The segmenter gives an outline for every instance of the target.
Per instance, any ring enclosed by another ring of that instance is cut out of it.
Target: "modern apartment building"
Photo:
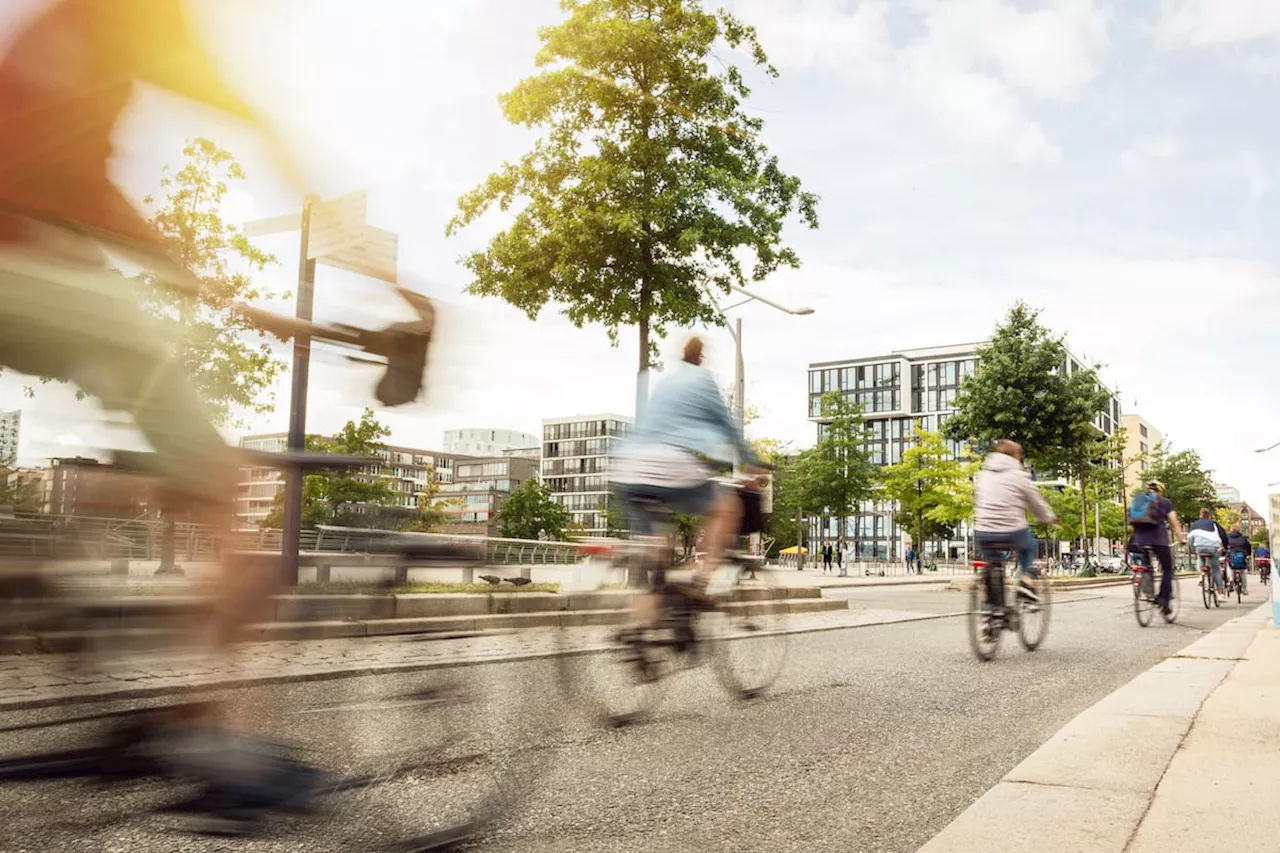
[[[157,481],[150,477],[115,470],[92,458],[75,457],[71,458],[54,458],[41,481],[44,492],[44,511],[54,515],[82,516],[105,518],[135,518],[146,515],[155,510],[154,493]]]
[[[881,466],[899,462],[917,425],[927,431],[939,431],[955,413],[955,401],[964,378],[976,371],[978,343],[896,351],[878,356],[811,364],[808,371],[808,417],[816,424],[819,437],[824,429],[819,409],[822,395],[836,390],[862,407],[870,438],[868,449],[872,463]],[[891,502],[865,502],[854,517],[846,519],[813,520],[810,526],[811,541],[843,538],[856,559],[901,559],[911,532],[900,530],[894,518],[897,509]],[[1105,412],[1098,416],[1096,424],[1103,433],[1112,435],[1121,424],[1120,401],[1113,396]],[[958,558],[964,546],[962,537],[954,542],[926,543],[926,554],[941,550],[946,557]],[[1069,355],[1062,369],[1073,373],[1083,368],[1081,360]],[[960,453],[959,444],[952,443],[952,453]],[[963,525],[958,536],[968,535]]]
[[[607,532],[606,512],[610,499],[609,473],[611,459],[615,449],[632,430],[633,418],[614,414],[597,414],[543,420],[541,475],[543,482],[549,486],[556,500],[570,512],[574,524],[584,529],[589,536],[604,536]]]
[[[1217,499],[1223,503],[1228,505],[1237,504],[1243,500],[1239,489],[1228,484],[1215,481],[1213,485]]]
[[[502,504],[511,493],[529,479],[538,479],[538,460],[512,456],[497,456],[485,458],[458,458],[454,460],[452,483],[441,486],[437,499],[446,502],[444,510],[450,521],[450,531],[470,535],[499,536],[499,526],[496,516]]]
[[[1121,415],[1121,425],[1125,432],[1125,443],[1123,455],[1125,494],[1130,495],[1142,485],[1150,463],[1147,457],[1163,439],[1163,433],[1140,415],[1126,413]]]
[[[18,457],[21,420],[21,410],[5,412],[0,412],[0,466],[12,466]]]
[[[491,457],[503,455],[505,451],[517,448],[531,448],[539,445],[539,438],[534,435],[507,429],[475,428],[464,428],[444,431],[444,451],[449,454],[479,457]]]
[[[381,451],[382,463],[354,472],[359,479],[386,479],[395,495],[393,506],[405,509],[416,508],[421,495],[428,492],[433,477],[442,486],[451,482],[457,455],[423,449],[389,446]],[[249,466],[241,469],[236,515],[247,525],[258,526],[272,510],[277,495],[284,487],[283,473],[276,468]],[[287,447],[287,435],[282,433],[242,437],[240,447],[269,452],[282,452]]]

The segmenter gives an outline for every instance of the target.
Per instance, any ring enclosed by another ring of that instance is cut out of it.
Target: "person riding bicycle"
[[[705,592],[726,548],[739,531],[743,502],[732,490],[719,486],[704,458],[730,464],[736,460],[743,469],[756,470],[759,464],[726,406],[714,376],[703,365],[703,341],[694,335],[684,345],[682,360],[670,374],[658,382],[636,423],[632,436],[615,458],[613,480],[617,492],[630,510],[631,531],[642,534],[651,533],[649,514],[636,510],[635,501],[652,501],[673,512],[698,516],[705,524],[706,556],[694,572],[692,584],[675,588],[702,603],[711,603]],[[655,616],[656,601],[648,598],[637,615],[643,622]]]
[[[1220,596],[1225,596],[1225,585],[1219,565],[1218,555],[1225,552],[1229,548],[1228,532],[1214,519],[1212,509],[1202,508],[1196,521],[1189,527],[1187,535],[1188,544],[1198,556],[1209,555],[1200,559],[1206,559],[1211,569],[1211,583]]]
[[[181,346],[141,304],[145,296],[137,283],[108,268],[106,250],[121,253],[171,287],[193,297],[202,287],[196,275],[167,253],[163,241],[109,177],[113,132],[138,83],[149,83],[266,130],[266,124],[222,82],[210,57],[198,46],[178,0],[59,0],[25,24],[0,60],[0,342],[0,365],[31,375],[73,382],[108,409],[127,412],[151,445],[173,509],[190,512],[229,542],[240,462],[207,417],[178,355]],[[209,703],[205,711],[172,721],[171,743],[182,743],[183,767],[205,783],[209,814],[252,823],[276,806],[301,804],[315,776],[306,766],[278,757],[253,737],[238,733],[252,728],[230,703]],[[208,628],[216,646],[224,651],[268,602],[275,573],[255,572],[223,551],[223,584]],[[272,149],[288,179],[296,174],[278,148]],[[280,328],[301,328],[282,318]]]
[[[1271,564],[1269,548],[1264,543],[1257,546],[1255,553],[1255,565],[1259,568],[1260,574],[1264,579],[1268,578],[1270,574]]]
[[[1132,547],[1139,553],[1152,552],[1159,563],[1161,571],[1160,589],[1156,599],[1163,615],[1170,616],[1172,609],[1174,562],[1170,539],[1171,533],[1180,543],[1186,541],[1173,503],[1164,495],[1165,489],[1161,482],[1153,480],[1147,484],[1147,490],[1136,495],[1130,507],[1129,523],[1133,526]],[[1149,566],[1153,572],[1156,566]]]
[[[1241,525],[1237,523],[1232,525],[1228,534],[1228,563],[1232,570],[1240,572],[1241,591],[1247,595],[1247,578],[1253,547],[1248,537],[1243,534]]]
[[[975,479],[975,541],[980,552],[989,552],[992,545],[1008,542],[1017,549],[1021,580],[1019,592],[1026,597],[1035,598],[1035,594],[1027,580],[1038,576],[1034,562],[1038,549],[1037,540],[1027,521],[1027,511],[1031,512],[1044,524],[1057,525],[1058,518],[1034,484],[1030,472],[1023,466],[1024,452],[1020,445],[1010,440],[999,440],[986,458]],[[992,587],[988,587],[988,608],[995,610],[1003,608],[1004,602],[993,600],[997,593]]]

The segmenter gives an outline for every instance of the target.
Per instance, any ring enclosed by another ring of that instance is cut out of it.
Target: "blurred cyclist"
[[[1034,484],[1030,473],[1023,466],[1024,452],[1020,445],[1010,440],[999,440],[986,458],[975,479],[975,540],[979,551],[986,555],[994,545],[1008,542],[1016,547],[1020,569],[1019,594],[1035,600],[1036,596],[1026,579],[1038,576],[1034,562],[1038,548],[1036,537],[1028,524],[1027,513],[1032,512],[1043,524],[1057,524],[1058,518]],[[988,600],[989,609],[1004,608],[1004,601]],[[988,594],[993,598],[999,594],[999,588],[988,585]]]
[[[0,365],[33,375],[75,382],[109,409],[129,412],[153,448],[177,506],[224,534],[229,534],[239,465],[205,415],[161,327],[140,307],[137,284],[106,268],[104,248],[124,253],[168,283],[195,295],[200,282],[165,252],[161,240],[108,177],[113,131],[138,82],[147,82],[258,125],[254,112],[227,89],[189,31],[179,0],[60,0],[26,25],[0,61]],[[208,786],[204,800],[213,814],[248,822],[263,809],[297,802],[311,775],[305,767],[268,755],[253,739],[231,734],[238,725],[226,708],[175,724],[174,737]],[[267,599],[261,576],[256,580],[232,559],[224,567],[224,583],[211,631],[219,648],[226,648]]]
[[[1220,596],[1225,596],[1225,589],[1222,574],[1220,570],[1218,555],[1224,553],[1229,546],[1228,533],[1212,516],[1212,509],[1202,508],[1196,521],[1192,523],[1188,530],[1187,539],[1189,546],[1199,555],[1206,555],[1211,571],[1211,581]]]
[[[702,603],[710,603],[705,591],[726,547],[738,533],[743,503],[735,492],[718,484],[704,458],[728,464],[736,461],[750,471],[758,464],[730,413],[712,373],[702,366],[704,342],[695,335],[684,346],[682,362],[656,385],[630,439],[617,456],[613,478],[621,498],[630,505],[637,500],[654,502],[671,511],[698,516],[705,522],[706,557],[695,570],[691,585],[675,588]],[[651,533],[649,516],[632,508],[630,529],[640,534]],[[636,614],[644,624],[656,616],[656,600],[647,596]]]
[[[1253,548],[1249,538],[1243,534],[1241,525],[1237,523],[1232,525],[1228,534],[1228,564],[1234,570],[1240,572],[1240,581],[1242,594],[1247,594],[1247,580]]]

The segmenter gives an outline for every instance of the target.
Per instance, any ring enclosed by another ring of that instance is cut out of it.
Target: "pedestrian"
[[[831,571],[833,562],[833,548],[830,540],[825,540],[822,550],[823,568],[824,574]]]
[[[844,577],[848,576],[844,561],[845,559],[845,544],[842,538],[837,543],[835,554],[836,563],[839,571],[839,576]]]
[[[909,544],[905,554],[905,563],[908,574],[910,574],[915,563],[916,559],[916,553],[914,549],[914,546]]]

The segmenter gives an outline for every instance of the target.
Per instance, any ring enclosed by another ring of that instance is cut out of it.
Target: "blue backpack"
[[[1158,525],[1159,521],[1157,514],[1158,501],[1154,491],[1147,491],[1134,496],[1129,511],[1129,524],[1135,527],[1153,527]]]
[[[1246,556],[1243,552],[1235,551],[1230,554],[1230,564],[1233,569],[1242,570],[1246,568]]]

